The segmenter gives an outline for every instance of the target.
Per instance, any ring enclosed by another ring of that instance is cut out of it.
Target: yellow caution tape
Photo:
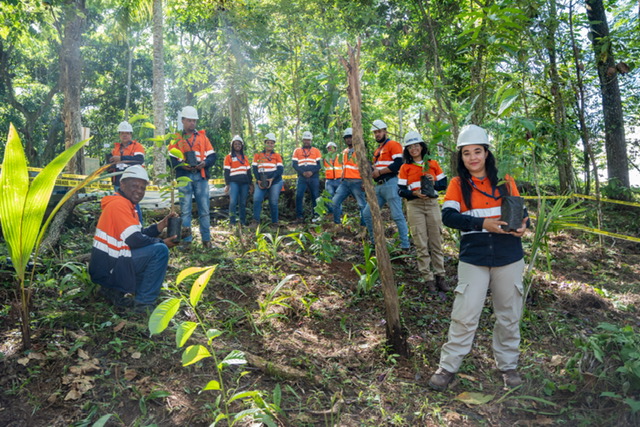
[[[624,235],[620,234],[592,228],[577,224],[567,223],[566,226],[570,228],[576,229],[593,233],[607,236],[615,238],[635,242],[640,242],[640,238],[637,237]]]

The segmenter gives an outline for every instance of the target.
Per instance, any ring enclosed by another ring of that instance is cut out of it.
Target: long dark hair
[[[481,145],[488,154],[485,160],[485,170],[490,181],[493,190],[497,189],[501,197],[509,194],[508,186],[504,182],[499,185],[498,172],[494,155],[492,154],[487,145],[483,144]],[[463,200],[467,209],[471,210],[471,196],[473,189],[470,183],[472,178],[471,174],[466,167],[462,159],[462,150],[458,150],[457,167],[458,176],[460,177],[460,183],[462,192]]]
[[[403,158],[405,163],[408,164],[414,163],[413,157],[409,154],[408,147],[405,147],[403,151]],[[425,142],[420,142],[419,144],[421,147],[421,157],[424,159],[425,156],[430,154],[429,150]]]

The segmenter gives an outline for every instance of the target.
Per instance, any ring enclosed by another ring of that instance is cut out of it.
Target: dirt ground
[[[601,322],[638,328],[640,257],[639,245],[605,238],[601,247],[596,237],[579,232],[560,232],[550,240],[551,272],[542,263],[534,275],[523,320],[520,369],[526,384],[515,390],[504,390],[491,353],[492,312],[489,295],[473,347],[450,390],[439,394],[428,388],[427,380],[437,366],[440,348],[445,340],[454,293],[429,293],[423,288],[413,256],[392,261],[399,292],[402,319],[412,356],[402,358],[386,348],[384,305],[379,283],[368,295],[358,292],[358,277],[352,265],[363,263],[361,231],[356,222],[338,230],[325,223],[317,227],[306,226],[312,236],[330,233],[329,242],[337,253],[330,263],[321,261],[308,247],[303,250],[290,239],[283,239],[274,257],[256,249],[255,231],[247,228],[242,235],[222,223],[213,228],[214,249],[206,252],[196,243],[189,250],[173,250],[167,279],[174,280],[180,270],[190,266],[218,265],[196,314],[183,305],[175,319],[201,321],[225,333],[212,343],[219,359],[236,349],[268,360],[271,370],[250,365],[230,366],[222,372],[225,385],[235,391],[260,390],[266,402],[279,401],[278,425],[309,426],[451,425],[455,426],[570,425],[635,425],[640,420],[621,400],[600,396],[609,383],[583,366],[580,378],[568,368],[577,352],[576,340],[595,334]],[[211,357],[183,368],[173,327],[150,337],[146,317],[123,312],[105,303],[87,281],[87,277],[67,263],[88,251],[95,212],[73,225],[56,259],[41,266],[34,289],[32,313],[33,349],[22,352],[12,277],[7,269],[0,271],[0,299],[3,303],[0,327],[0,426],[92,426],[102,415],[113,414],[106,426],[209,426],[218,412],[217,391],[200,391],[217,373]],[[447,231],[446,262],[448,284],[455,285],[457,260],[454,238]],[[269,230],[274,238],[301,230],[301,226],[283,225],[279,231]],[[293,275],[274,296],[269,294],[286,275]],[[239,400],[230,407],[235,412],[253,405]],[[190,342],[207,342],[203,334],[195,333]],[[176,295],[176,290],[164,290],[162,296]],[[285,367],[300,376],[286,375]]]

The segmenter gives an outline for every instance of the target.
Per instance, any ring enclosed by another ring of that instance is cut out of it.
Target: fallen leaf
[[[31,359],[40,360],[44,360],[47,358],[42,353],[32,352],[33,353],[29,353],[28,358]]]
[[[551,425],[555,424],[555,420],[547,417],[543,417],[539,416],[537,418],[536,416],[535,424],[538,425]]]
[[[73,389],[69,391],[65,397],[64,401],[71,400],[75,400],[79,399],[82,395],[78,390]]]
[[[90,357],[86,351],[85,351],[81,348],[79,348],[78,351],[78,355],[81,359],[85,359],[86,360],[90,358]]]
[[[456,400],[459,400],[468,405],[481,405],[487,403],[493,399],[494,395],[475,392],[464,392],[455,397]]]
[[[553,355],[549,364],[549,366],[555,367],[559,366],[563,364],[563,357],[560,355]]]
[[[24,357],[19,359],[18,358],[17,363],[18,363],[24,366],[25,366],[29,363],[30,359],[28,357]]]
[[[137,375],[137,371],[133,369],[126,369],[124,375],[124,377],[125,379],[130,381],[134,379]]]
[[[466,374],[459,373],[456,375],[460,378],[475,382],[479,381],[474,377]]]
[[[125,326],[127,322],[125,321],[121,321],[120,323],[113,328],[114,332],[118,332]]]
[[[58,396],[58,394],[57,392],[52,394],[47,398],[47,402],[49,403],[53,403],[57,400]]]
[[[134,359],[140,359],[141,357],[141,353],[139,352],[135,352],[131,354],[131,357]]]

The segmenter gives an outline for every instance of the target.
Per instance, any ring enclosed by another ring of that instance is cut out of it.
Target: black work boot
[[[438,391],[442,391],[446,390],[449,384],[451,383],[455,376],[455,373],[452,373],[443,368],[439,367],[436,371],[431,377],[428,383],[430,387]]]
[[[519,374],[516,369],[509,369],[511,370],[501,371],[504,384],[506,388],[514,388],[522,384],[523,382]]]
[[[435,275],[435,281],[437,288],[443,292],[447,292],[451,290],[450,286],[446,283],[444,276]]]

